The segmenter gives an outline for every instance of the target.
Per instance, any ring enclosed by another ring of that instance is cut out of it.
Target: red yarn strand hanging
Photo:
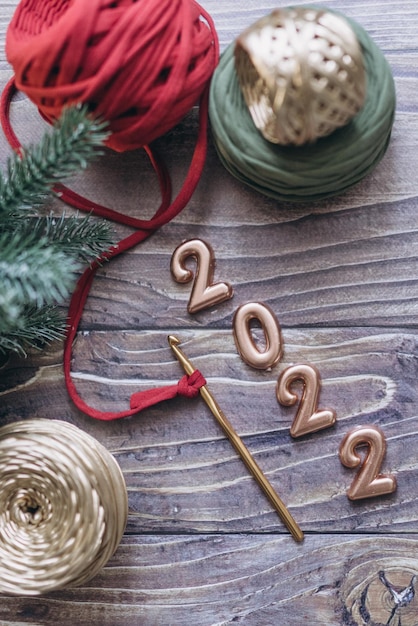
[[[64,344],[64,375],[70,397],[80,410],[97,419],[112,420],[132,415],[145,408],[179,394],[193,398],[205,381],[198,371],[189,377],[183,377],[178,384],[132,394],[130,410],[118,412],[103,412],[89,406],[79,395],[71,375],[72,347],[96,271],[104,260],[109,260],[143,241],[159,228],[174,218],[188,203],[200,179],[206,158],[209,81],[219,59],[217,36],[211,16],[193,0],[88,0],[57,0],[53,5],[47,0],[21,0],[7,32],[6,53],[15,73],[3,92],[0,104],[0,119],[6,137],[13,148],[19,152],[21,145],[10,123],[10,103],[16,89],[22,90],[36,105],[44,118],[51,121],[59,117],[64,106],[80,102],[89,104],[91,111],[107,120],[112,134],[107,143],[110,148],[120,151],[141,147],[145,149],[158,176],[161,193],[161,204],[152,219],[144,220],[129,216],[91,201],[60,184],[53,188],[61,199],[76,208],[133,227],[136,231],[121,241],[85,270],[78,282],[69,305],[68,328]],[[189,170],[183,185],[175,199],[171,202],[171,180],[163,162],[148,144],[176,125],[199,101],[199,131]]]

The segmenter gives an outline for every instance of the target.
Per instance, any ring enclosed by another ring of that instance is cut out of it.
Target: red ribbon
[[[176,217],[189,201],[199,181],[204,166],[207,147],[208,97],[209,86],[207,86],[200,101],[199,116],[199,131],[189,170],[183,185],[176,198],[171,202],[171,185],[169,176],[164,164],[149,146],[144,147],[158,176],[162,199],[159,207],[151,220],[142,220],[128,216],[93,202],[77,194],[60,183],[53,188],[61,199],[76,208],[122,224],[135,227],[136,231],[120,241],[90,265],[80,277],[70,301],[68,312],[68,325],[64,343],[64,376],[68,392],[75,405],[86,414],[96,419],[111,420],[130,416],[150,406],[180,394],[191,398],[195,392],[189,391],[206,384],[202,375],[196,370],[196,378],[183,377],[178,385],[158,388],[134,394],[130,410],[118,412],[103,412],[91,407],[80,397],[71,376],[72,347],[95,274],[103,262],[117,256],[145,240],[160,227]],[[4,133],[10,144],[19,153],[22,147],[11,125],[9,116],[11,100],[16,89],[13,77],[4,89],[0,102],[0,118]]]
[[[213,21],[208,13],[194,0],[146,0],[136,1],[80,0],[51,2],[47,0],[21,0],[8,28],[6,39],[6,54],[16,73],[4,90],[0,103],[0,119],[6,138],[14,149],[20,153],[21,145],[10,123],[10,104],[15,91],[20,88],[35,103],[43,117],[48,120],[57,119],[65,105],[83,102],[108,122],[111,134],[107,144],[115,150],[122,151],[137,147],[144,147],[157,174],[161,193],[161,204],[150,221],[128,216],[84,198],[61,184],[55,185],[54,190],[63,201],[78,209],[135,228],[134,232],[104,253],[83,272],[71,298],[68,311],[68,327],[64,343],[64,376],[69,395],[78,408],[95,419],[110,420],[132,415],[152,405],[177,395],[193,397],[205,382],[197,370],[191,377],[183,377],[178,384],[136,393],[132,396],[130,409],[119,412],[103,412],[87,405],[78,393],[71,375],[72,347],[96,271],[102,264],[145,240],[159,228],[177,216],[189,201],[200,179],[206,158],[207,140],[209,80],[219,60],[219,44]],[[150,142],[177,124],[198,100],[200,105],[198,136],[186,179],[176,198],[172,201],[171,181],[164,163],[149,146]]]

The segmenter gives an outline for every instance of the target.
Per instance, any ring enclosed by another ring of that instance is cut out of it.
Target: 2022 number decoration
[[[192,239],[184,242],[177,247],[172,256],[170,268],[173,276],[178,283],[187,283],[193,281],[191,293],[187,308],[188,312],[192,314],[231,298],[233,294],[233,290],[230,284],[225,282],[214,283],[213,278],[215,266],[215,258],[212,248],[205,242],[199,239]],[[192,256],[196,262],[196,271],[194,273],[185,266],[185,260]]]
[[[346,435],[340,445],[339,454],[342,464],[349,468],[360,468],[347,493],[348,497],[352,500],[358,500],[370,497],[393,493],[396,489],[397,485],[395,477],[390,474],[381,474],[380,470],[386,451],[386,439],[381,429],[375,425],[366,425],[355,428]],[[358,451],[358,447],[367,445],[367,449],[363,462]]]
[[[297,412],[290,430],[291,436],[295,438],[332,426],[336,420],[336,412],[332,409],[325,409],[319,410],[317,405],[321,384],[321,380],[319,372],[316,368],[308,364],[299,364],[288,367],[284,370],[279,377],[276,389],[277,400],[284,406],[291,406],[297,403],[298,399],[298,395],[290,389],[294,383],[298,381],[303,382],[303,389]]]
[[[393,493],[397,486],[396,479],[393,475],[380,473],[387,447],[385,435],[381,429],[373,424],[355,427],[344,436],[339,449],[339,457],[342,464],[346,467],[359,470],[347,491],[347,496],[351,501]],[[238,353],[246,364],[256,369],[270,369],[279,362],[282,355],[283,346],[280,325],[272,309],[264,303],[256,302],[249,302],[238,307],[233,318],[233,334]],[[293,406],[299,401],[298,409],[290,429],[291,437],[296,438],[333,426],[336,421],[336,412],[332,409],[318,409],[318,402],[321,386],[320,372],[310,364],[300,363],[288,367],[279,375],[276,387],[277,402],[285,406]],[[180,283],[186,283],[195,278],[187,309],[190,314],[218,304],[233,297],[233,290],[230,284],[226,282],[213,283],[215,263],[214,252],[208,244],[199,239],[193,239],[180,244],[173,253],[170,267],[173,278]],[[257,320],[264,334],[265,348],[260,350],[252,336],[251,325],[252,320]],[[184,264],[187,257],[194,257],[197,266],[195,274],[186,268]],[[292,387],[297,382],[302,383],[302,390],[300,399]],[[359,451],[366,449],[363,460]]]

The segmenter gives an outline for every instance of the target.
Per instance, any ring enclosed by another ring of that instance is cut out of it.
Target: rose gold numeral
[[[280,403],[286,406],[293,406],[298,400],[298,395],[290,390],[293,383],[299,381],[303,383],[303,390],[299,405],[298,410],[290,430],[291,436],[295,438],[332,426],[336,420],[336,413],[331,409],[318,410],[317,406],[317,402],[321,384],[319,372],[313,366],[306,364],[299,364],[286,368],[279,377],[276,389],[277,398]]]
[[[280,359],[282,352],[282,346],[280,326],[272,310],[265,304],[252,302],[240,306],[237,310],[234,316],[233,327],[234,338],[238,352],[245,363],[257,369],[267,369],[273,367]],[[250,324],[253,319],[258,320],[264,333],[266,347],[264,351],[260,351],[255,344],[251,331]]]
[[[349,468],[361,467],[347,492],[348,499],[355,500],[392,493],[396,490],[397,483],[395,477],[389,474],[379,474],[380,470],[386,451],[386,439],[381,429],[373,425],[356,427],[345,436],[340,446],[339,455],[342,464]],[[363,462],[360,455],[355,448],[366,445],[367,449]]]
[[[193,239],[184,242],[177,247],[172,256],[170,269],[175,280],[180,283],[188,283],[194,278],[193,285],[187,309],[189,313],[195,313],[205,308],[208,308],[231,298],[233,294],[233,290],[230,284],[225,282],[220,282],[213,284],[213,278],[215,263],[214,253],[211,247],[206,243],[199,239]],[[196,272],[195,274],[184,266],[184,261],[191,256],[196,259]]]

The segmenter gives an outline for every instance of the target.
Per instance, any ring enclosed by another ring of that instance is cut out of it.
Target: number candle
[[[375,425],[358,426],[346,434],[340,446],[339,455],[343,465],[349,468],[360,468],[347,493],[348,499],[355,500],[392,493],[396,490],[397,485],[395,477],[390,474],[380,474],[380,470],[386,451],[386,439],[381,429]],[[357,448],[365,445],[367,448],[363,462]]]
[[[184,242],[177,247],[172,256],[170,267],[174,279],[179,283],[189,283],[194,278],[193,285],[187,309],[189,313],[193,314],[205,308],[207,308],[231,298],[233,294],[233,290],[229,283],[223,282],[213,283],[213,279],[215,264],[215,258],[212,248],[205,242],[199,239],[193,239]],[[195,274],[184,266],[184,261],[191,256],[196,259],[196,272]]]
[[[286,406],[293,406],[298,400],[298,396],[290,389],[294,382],[299,381],[303,383],[303,391],[298,410],[290,430],[291,436],[295,438],[310,433],[332,426],[336,420],[335,410],[329,409],[318,410],[317,404],[321,383],[320,375],[317,369],[310,365],[306,364],[298,364],[289,367],[284,370],[279,377],[276,389],[277,398],[280,403]]]

